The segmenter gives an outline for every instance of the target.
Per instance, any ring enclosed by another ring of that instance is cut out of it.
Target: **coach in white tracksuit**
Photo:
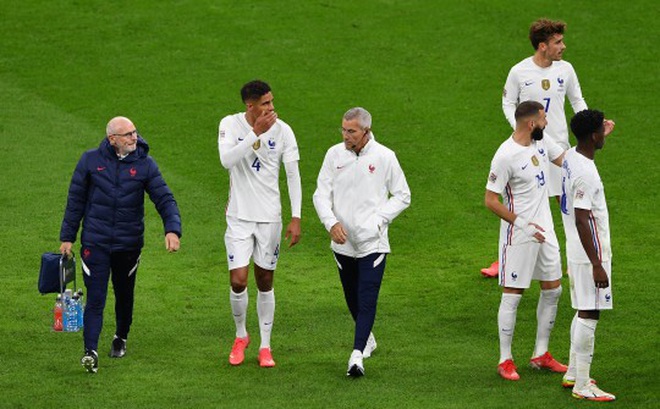
[[[331,246],[337,263],[347,305],[356,324],[353,351],[349,360],[347,376],[360,376],[364,374],[363,358],[370,356],[376,345],[371,331],[375,317],[378,295],[386,263],[386,254],[390,252],[388,236],[388,226],[410,203],[410,191],[403,172],[394,152],[376,141],[371,131],[371,115],[365,109],[357,107],[349,110],[343,117],[342,126],[343,142],[333,146],[327,152],[317,180],[317,188],[313,196],[314,205],[321,221],[332,237]]]

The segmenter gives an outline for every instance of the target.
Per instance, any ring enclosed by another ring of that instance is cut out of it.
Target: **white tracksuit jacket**
[[[317,188],[313,196],[314,205],[321,221],[328,231],[339,221],[348,233],[348,238],[345,244],[331,243],[332,251],[350,257],[362,257],[374,253],[389,253],[388,224],[410,205],[411,194],[404,174],[394,152],[376,141],[373,136],[357,155],[340,143],[330,148],[327,152],[317,180]]]

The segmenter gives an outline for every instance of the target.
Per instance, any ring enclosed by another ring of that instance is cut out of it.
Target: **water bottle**
[[[77,308],[78,302],[78,297],[76,293],[71,297],[66,304],[66,312],[67,318],[66,331],[71,332],[76,332],[79,330],[78,325],[78,312]]]
[[[78,297],[77,311],[78,325],[78,329],[82,329],[84,325],[84,308],[83,293],[82,289],[79,289],[77,293]]]
[[[62,299],[61,294],[58,294],[55,305],[53,311],[53,330],[59,332],[63,331],[63,314]]]

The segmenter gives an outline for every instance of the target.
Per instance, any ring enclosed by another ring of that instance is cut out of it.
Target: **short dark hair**
[[[566,23],[562,21],[554,21],[547,19],[539,19],[531,24],[529,34],[529,38],[534,49],[537,50],[540,43],[549,41],[551,37],[557,34],[563,34],[566,27]]]
[[[586,109],[575,114],[570,122],[570,126],[573,133],[580,142],[587,139],[594,133],[599,131],[604,125],[604,113],[598,110]]]
[[[245,103],[261,98],[264,95],[271,91],[270,87],[266,82],[259,80],[254,80],[245,84],[241,89],[241,93],[242,101]]]
[[[514,115],[516,122],[521,121],[519,120],[525,119],[537,115],[540,110],[544,110],[544,106],[540,103],[536,101],[529,100],[523,102],[518,105],[515,111]]]

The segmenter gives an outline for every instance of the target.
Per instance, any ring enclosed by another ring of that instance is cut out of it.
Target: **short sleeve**
[[[580,177],[575,180],[573,184],[573,207],[578,209],[591,210],[593,205],[595,190],[583,177]]]
[[[509,165],[502,156],[496,154],[492,160],[486,188],[488,190],[501,195],[510,178],[510,169]]]

